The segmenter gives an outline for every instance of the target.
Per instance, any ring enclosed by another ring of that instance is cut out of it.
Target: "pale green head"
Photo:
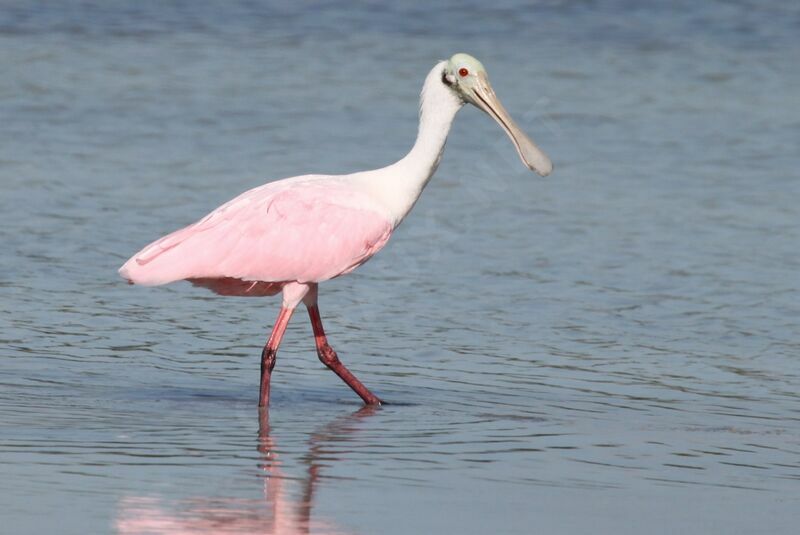
[[[458,97],[464,101],[474,105],[493,117],[504,129],[512,141],[520,157],[525,165],[542,176],[547,176],[553,169],[552,163],[545,153],[526,135],[512,119],[500,102],[491,86],[485,69],[480,61],[466,53],[459,53],[452,56],[446,65],[442,77],[442,82],[455,92]]]
[[[465,68],[471,73],[486,72],[482,63],[471,55],[464,53],[458,53],[453,55],[448,62],[448,67],[452,72],[457,73],[461,68]]]

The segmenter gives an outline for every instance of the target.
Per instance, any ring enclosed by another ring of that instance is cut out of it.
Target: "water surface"
[[[800,517],[800,290],[800,238],[798,8],[790,2],[602,3],[500,1],[364,6],[189,2],[4,4],[0,14],[0,244],[0,475],[3,533],[386,533],[794,533]],[[276,300],[220,298],[182,284],[154,289],[129,287],[115,275],[117,267],[142,245],[199,217],[240,192],[269,180],[311,172],[345,172],[382,166],[402,156],[414,141],[418,88],[431,65],[461,50],[482,59],[504,104],[557,164],[551,179],[541,180],[526,171],[498,126],[472,107],[459,113],[439,172],[388,247],[356,273],[323,285],[320,304],[332,342],[351,369],[390,405],[370,411],[318,361],[303,313],[294,318],[279,356],[268,422],[256,410],[259,349],[278,310]]]

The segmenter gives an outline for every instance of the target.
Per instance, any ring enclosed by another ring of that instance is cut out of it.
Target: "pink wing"
[[[228,280],[223,285],[230,294],[243,295],[248,281],[252,289],[258,284],[260,296],[275,293],[282,285],[261,284],[292,281],[305,282],[320,282],[351,271],[366,261],[386,244],[392,232],[392,225],[378,210],[374,200],[366,194],[345,183],[331,179],[290,179],[267,184],[244,193],[214,211],[198,222],[168,235],[147,246],[123,265],[119,273],[131,282],[147,285],[156,285],[189,278],[216,291],[222,280]]]

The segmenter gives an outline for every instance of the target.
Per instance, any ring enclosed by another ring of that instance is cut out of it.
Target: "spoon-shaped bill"
[[[478,83],[473,87],[474,104],[491,116],[502,126],[512,141],[523,163],[530,169],[542,176],[546,176],[550,174],[553,168],[553,164],[549,158],[519,127],[513,120],[498,99],[485,73],[478,73]]]

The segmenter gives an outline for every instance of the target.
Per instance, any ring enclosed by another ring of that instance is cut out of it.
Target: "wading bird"
[[[419,130],[415,145],[405,157],[388,167],[345,175],[305,175],[271,182],[248,191],[226,203],[196,223],[165,236],[142,249],[119,269],[121,276],[134,284],[157,285],[184,280],[226,296],[272,296],[282,291],[282,307],[262,353],[259,406],[268,406],[271,374],[275,364],[278,348],[294,309],[303,301],[310,316],[319,359],[371,406],[382,402],[343,365],[327,340],[317,305],[318,283],[351,272],[381,250],[414,205],[439,164],[451,123],[464,103],[473,104],[495,119],[508,134],[525,166],[545,177],[553,170],[551,160],[517,127],[497,98],[481,62],[463,52],[437,64],[427,76],[421,93]]]

